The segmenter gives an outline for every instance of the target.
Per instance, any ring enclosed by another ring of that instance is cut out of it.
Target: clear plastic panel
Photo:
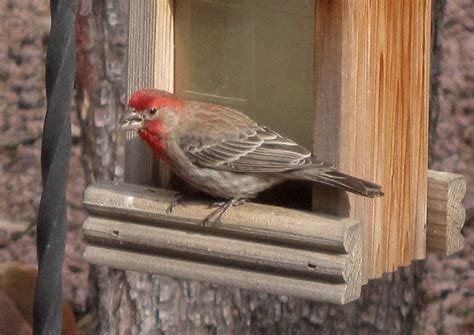
[[[310,149],[312,140],[312,124],[314,109],[314,0],[175,0],[175,39],[176,43],[175,88],[177,94],[188,99],[207,101],[230,106],[242,111],[259,122],[291,138]]]

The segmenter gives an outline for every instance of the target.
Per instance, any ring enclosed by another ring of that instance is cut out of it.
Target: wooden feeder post
[[[142,88],[159,88],[170,92],[174,92],[174,46],[173,1],[167,0],[135,0],[129,4],[129,27],[128,50],[127,91],[128,98],[135,91]],[[127,133],[126,149],[125,181],[130,183],[145,184],[151,184],[154,180],[157,185],[166,186],[169,179],[169,171],[165,165],[161,164],[158,159],[154,159],[153,154],[146,144],[137,137],[135,131],[131,131]]]
[[[398,267],[409,265],[413,259],[424,259],[426,250],[427,169],[428,163],[428,116],[430,57],[431,1],[411,1],[317,0],[316,5],[316,49],[315,58],[316,106],[314,126],[314,152],[317,157],[334,162],[343,171],[382,184],[386,195],[381,199],[373,200],[338,192],[330,191],[330,196],[321,196],[315,190],[314,205],[316,210],[347,214],[363,222],[365,279],[380,277],[385,272],[395,271]]]

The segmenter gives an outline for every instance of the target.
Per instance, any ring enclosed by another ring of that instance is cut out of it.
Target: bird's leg
[[[191,195],[183,193],[177,193],[175,196],[174,200],[170,203],[166,211],[167,215],[168,214],[172,213],[176,206],[185,202],[191,198]]]
[[[211,218],[212,219],[215,218],[215,220],[212,220],[213,224],[214,223],[220,224],[222,216],[229,211],[232,207],[237,206],[243,204],[247,201],[246,200],[241,198],[232,198],[232,199],[220,202],[215,202],[210,205],[209,208],[216,208],[216,210],[215,210],[204,219],[203,224],[204,225],[211,223]]]

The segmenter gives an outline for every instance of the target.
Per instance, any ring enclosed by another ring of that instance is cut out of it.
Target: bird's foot
[[[204,226],[208,224],[213,223],[220,224],[222,216],[226,213],[233,207],[238,206],[243,204],[247,201],[246,200],[241,198],[234,198],[229,200],[220,202],[215,202],[210,204],[208,208],[216,208],[216,210],[215,210],[204,219],[203,224]]]
[[[175,199],[171,202],[166,210],[167,215],[168,214],[171,214],[177,205],[181,204],[187,201],[190,197],[188,194],[178,193],[175,195]]]

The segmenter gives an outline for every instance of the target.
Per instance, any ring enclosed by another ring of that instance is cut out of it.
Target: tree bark
[[[96,288],[91,301],[91,306],[98,306],[96,312],[101,334],[261,334],[336,334],[340,333],[369,334],[382,332],[390,334],[408,334],[414,331],[421,305],[418,293],[418,284],[422,278],[419,264],[385,276],[366,285],[359,300],[344,306],[337,306],[283,296],[278,296],[228,287],[221,287],[211,284],[177,280],[148,274],[94,267],[91,278]],[[78,56],[77,107],[82,126],[84,156],[83,160],[88,182],[123,178],[123,137],[114,129],[125,108],[126,59],[128,0],[108,0],[100,1],[82,0],[77,23]]]

